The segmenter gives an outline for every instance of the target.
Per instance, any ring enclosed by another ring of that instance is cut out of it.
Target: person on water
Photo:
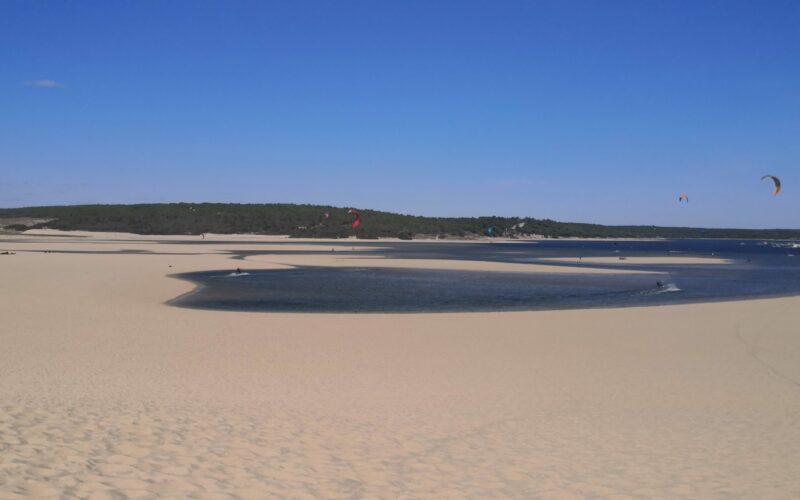
[[[657,281],[656,284],[658,288],[664,288],[664,283],[660,281]]]
[[[242,274],[242,272],[240,268],[238,267],[237,266],[236,273],[237,274]]]

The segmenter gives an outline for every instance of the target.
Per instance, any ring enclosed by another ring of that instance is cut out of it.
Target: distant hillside
[[[355,236],[362,238],[397,237],[408,239],[419,237],[474,238],[487,236],[520,238],[537,237],[558,238],[569,237],[652,238],[725,238],[800,239],[800,230],[781,230],[712,229],[645,226],[611,226],[560,222],[544,219],[501,217],[454,218],[421,217],[361,209],[362,225],[356,229],[351,228],[352,217],[345,208],[328,206],[285,204],[255,204],[175,203],[171,204],[104,205],[59,206],[0,209],[0,225],[7,230],[23,230],[33,228],[48,228],[66,230],[108,231],[150,234],[252,233],[317,238],[329,238]]]

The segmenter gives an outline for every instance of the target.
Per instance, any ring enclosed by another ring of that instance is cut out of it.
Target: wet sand
[[[186,498],[342,497],[427,498],[502,497],[527,498],[790,498],[800,496],[800,298],[791,298],[645,308],[537,312],[388,315],[270,314],[192,310],[166,306],[165,302],[192,289],[192,284],[167,276],[172,273],[241,267],[268,268],[287,264],[346,265],[371,259],[337,255],[263,256],[235,262],[224,251],[237,248],[235,243],[211,246],[164,243],[143,236],[85,234],[47,237],[5,237],[0,249],[18,252],[0,259],[0,498],[54,497],[105,498],[160,496]],[[452,261],[438,265],[477,269],[489,264]],[[519,264],[493,264],[491,270],[518,270]],[[42,250],[97,253],[46,253]],[[540,269],[567,270],[551,264]]]

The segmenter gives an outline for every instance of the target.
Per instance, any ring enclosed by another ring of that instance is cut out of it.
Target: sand
[[[478,498],[794,498],[800,494],[800,298],[792,298],[646,308],[540,312],[380,315],[273,314],[190,310],[164,305],[165,301],[192,289],[192,284],[166,276],[173,272],[235,268],[223,245],[205,246],[157,243],[141,236],[84,234],[16,237],[0,246],[17,254],[0,257],[0,498],[172,498]],[[334,256],[303,256],[305,263],[330,263]],[[87,250],[93,253],[34,253],[30,250]],[[279,265],[254,259],[248,267]]]
[[[657,256],[653,257],[647,256],[626,256],[622,255],[617,257],[583,257],[579,259],[571,258],[542,258],[537,260],[544,262],[548,262],[557,264],[562,263],[564,264],[569,263],[605,264],[622,265],[630,264],[637,265],[670,265],[674,264],[681,265],[708,265],[729,264],[733,262],[729,259],[725,259],[712,257],[701,257],[677,256],[673,257]]]

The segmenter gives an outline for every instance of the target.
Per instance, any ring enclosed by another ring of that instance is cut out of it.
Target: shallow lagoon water
[[[549,263],[540,259],[558,257],[575,260],[567,265],[571,267],[620,269],[658,272],[663,274],[611,274],[557,273],[525,273],[423,269],[302,267],[274,270],[243,269],[247,274],[239,275],[226,270],[177,275],[198,284],[196,291],[174,300],[173,305],[210,309],[281,312],[431,312],[500,311],[639,306],[795,295],[800,294],[800,261],[794,258],[792,244],[725,240],[591,241],[560,240],[543,242],[485,243],[427,243],[367,242],[381,249],[370,252],[370,256],[411,259],[445,259],[527,263]],[[592,264],[579,262],[576,257],[697,256],[708,257],[712,255],[731,260],[731,264],[679,264],[645,265],[621,261],[617,264]],[[338,244],[320,243],[319,251],[251,251],[246,249],[233,255],[240,258],[257,254],[310,254],[329,251],[348,252],[356,248],[352,241]]]

